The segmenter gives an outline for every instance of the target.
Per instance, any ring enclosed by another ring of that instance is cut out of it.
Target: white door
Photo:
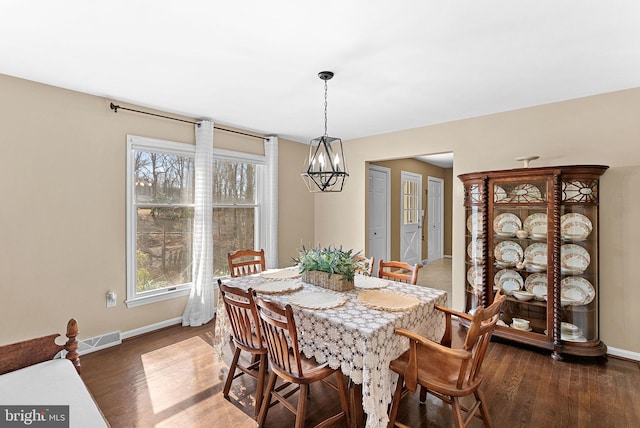
[[[443,200],[443,179],[432,177],[428,177],[428,205],[427,232],[428,236],[427,240],[428,244],[428,258],[429,262],[443,258],[443,211],[444,207]]]
[[[380,259],[388,260],[390,251],[390,237],[389,233],[390,225],[390,169],[371,165],[368,170],[369,174],[369,195],[368,218],[368,253],[366,256],[375,258],[373,275],[377,275],[377,267]]]
[[[400,232],[401,236],[400,249],[400,260],[412,264],[422,262],[422,241],[421,226],[424,213],[422,209],[422,175],[401,171],[401,219]]]

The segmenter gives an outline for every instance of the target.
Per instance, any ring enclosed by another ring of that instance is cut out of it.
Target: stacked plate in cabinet
[[[507,240],[500,242],[495,246],[494,251],[494,255],[497,265],[501,267],[507,267],[514,266],[518,263],[522,261],[524,254],[522,247],[516,242]]]
[[[530,292],[534,294],[536,300],[546,300],[548,291],[547,284],[547,275],[544,273],[534,273],[526,277],[525,283],[525,289]]]
[[[519,217],[514,214],[510,213],[502,213],[495,217],[493,223],[493,227],[495,232],[498,236],[505,237],[511,237],[515,236],[517,230],[520,230],[522,227],[522,222]]]
[[[548,218],[546,213],[535,213],[528,216],[523,223],[523,227],[530,237],[534,239],[539,239],[539,240],[547,238],[547,222]]]
[[[566,300],[572,301],[571,305],[577,306],[580,305],[586,305],[592,302],[596,294],[595,289],[591,283],[585,278],[573,276],[565,277],[561,282],[561,297]]]
[[[591,234],[593,227],[592,223],[588,217],[579,213],[567,213],[560,218],[561,225],[560,229],[562,238],[565,240],[576,241],[583,241]]]
[[[581,329],[577,326],[571,323],[565,322],[561,322],[561,339],[564,341],[582,342],[586,342],[586,338],[585,338]]]
[[[522,290],[524,283],[522,276],[516,271],[511,269],[502,269],[495,274],[494,279],[494,284],[500,289],[507,295],[512,295],[513,291]]]
[[[589,252],[584,248],[576,244],[565,244],[561,246],[561,270],[563,274],[574,275],[583,273],[589,266],[591,259]]]
[[[524,254],[524,261],[527,271],[532,272],[542,272],[547,270],[547,263],[548,259],[547,252],[547,245],[548,244],[544,243],[537,242],[530,245],[525,249]]]

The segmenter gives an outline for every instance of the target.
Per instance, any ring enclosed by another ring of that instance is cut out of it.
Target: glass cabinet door
[[[563,182],[563,189],[560,224],[561,250],[560,265],[561,279],[560,287],[561,301],[561,341],[577,343],[599,340],[598,323],[598,307],[596,298],[598,293],[598,233],[597,181],[581,180],[570,180]]]
[[[493,194],[492,226],[491,243],[489,250],[493,289],[494,293],[501,289],[507,296],[500,325],[502,329],[513,329],[518,333],[529,332],[546,336],[550,331],[549,326],[552,318],[548,316],[548,285],[550,281],[549,267],[551,263],[548,244],[549,232],[548,228],[550,183],[545,177],[522,180],[496,180],[491,183]]]
[[[466,256],[465,262],[466,274],[465,297],[465,307],[468,313],[472,313],[477,307],[486,306],[487,302],[486,288],[485,284],[486,280],[485,270],[486,262],[485,258],[486,250],[486,213],[485,202],[486,198],[484,186],[480,182],[469,183],[465,188],[465,204],[466,226],[465,240]]]

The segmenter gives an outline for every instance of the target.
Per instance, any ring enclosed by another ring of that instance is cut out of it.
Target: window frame
[[[185,283],[165,288],[138,293],[136,289],[137,277],[137,262],[136,258],[137,250],[137,215],[135,201],[135,150],[195,157],[195,145],[137,136],[127,135],[127,168],[126,191],[126,205],[127,217],[126,222],[127,238],[126,261],[126,274],[127,298],[125,302],[128,308],[188,295],[192,287],[192,282]],[[190,204],[176,204],[176,206],[189,206],[194,207],[195,203]]]
[[[135,181],[134,177],[135,159],[135,150],[141,150],[195,157],[195,145],[127,134],[126,221],[126,282],[127,298],[125,302],[128,308],[162,301],[188,295],[194,283],[190,282],[166,288],[138,293],[136,289],[137,277],[137,262],[136,258],[137,248],[137,215],[135,207]],[[243,208],[252,206],[255,210],[254,233],[254,249],[260,249],[265,236],[262,232],[267,230],[266,217],[264,210],[267,195],[265,194],[266,156],[213,148],[213,159],[251,163],[256,165],[256,200],[254,205],[242,205]],[[222,207],[233,207],[238,205],[213,204],[213,208]],[[195,206],[195,204],[178,204],[182,206]]]
[[[213,148],[213,159],[218,160],[233,161],[247,163],[251,163],[256,165],[256,200],[254,204],[219,204],[213,203],[213,208],[230,208],[239,207],[246,208],[253,207],[255,211],[254,232],[254,250],[260,250],[264,241],[264,236],[261,232],[267,230],[266,217],[264,214],[264,209],[266,201],[265,189],[266,169],[266,160],[265,156],[238,152],[222,149]]]

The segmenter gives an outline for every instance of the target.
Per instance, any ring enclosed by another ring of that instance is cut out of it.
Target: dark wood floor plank
[[[228,401],[223,398],[221,391],[228,368],[231,352],[225,352],[222,362],[213,350],[213,324],[197,328],[176,326],[124,341],[121,345],[82,356],[82,377],[107,418],[113,427],[222,427],[243,428],[257,426],[252,416],[255,396],[255,381],[244,375],[233,382]],[[636,362],[611,358],[592,359],[568,357],[563,361],[554,361],[547,352],[495,341],[490,346],[484,366],[483,389],[495,427],[541,427],[545,428],[602,427],[640,427],[640,365]],[[426,405],[419,404],[419,393],[407,396],[401,403],[398,419],[410,427],[452,427],[451,408],[429,395]],[[334,390],[324,386],[314,384],[308,406],[308,422],[311,424],[340,408]],[[292,426],[293,416],[279,404],[269,411],[266,428]],[[454,344],[459,343],[465,330],[455,331]],[[482,427],[481,420],[475,420],[471,427]],[[295,403],[297,394],[290,398]]]

